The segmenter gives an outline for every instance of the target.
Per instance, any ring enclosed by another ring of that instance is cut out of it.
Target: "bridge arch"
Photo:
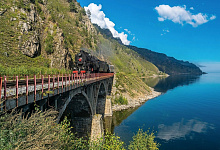
[[[62,114],[66,111],[67,107],[72,100],[75,99],[76,96],[81,94],[82,95],[84,96],[84,101],[85,99],[88,103],[89,107],[91,111],[92,116],[93,114],[92,106],[87,95],[84,93],[82,91],[79,87],[78,89],[69,92],[62,96],[64,97],[68,97],[64,104],[61,105],[63,105],[61,109],[60,107],[58,118],[57,116],[57,122],[60,122],[61,121],[61,117],[65,115]],[[66,96],[67,95],[69,96]]]
[[[70,101],[66,107],[65,111],[63,113],[60,121],[62,121],[64,119],[65,115],[70,122],[73,128],[71,129],[73,133],[74,133],[79,137],[86,137],[88,133],[89,134],[91,133],[91,129],[93,112],[91,106],[91,105],[85,92],[80,92],[76,94],[75,94],[72,96]]]
[[[105,111],[106,96],[106,88],[105,84],[101,82],[99,86],[99,89],[97,94],[96,107],[96,114],[100,114],[104,115]]]
[[[107,95],[111,95],[112,86],[112,82],[109,82],[108,85],[107,91]]]

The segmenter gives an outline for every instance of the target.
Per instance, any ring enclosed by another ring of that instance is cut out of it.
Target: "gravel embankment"
[[[148,100],[152,99],[162,94],[163,93],[157,92],[152,89],[152,92],[149,94],[144,96],[144,97],[136,99],[134,99],[131,101],[130,101],[128,105],[119,105],[117,104],[112,106],[112,111],[119,111],[131,108],[137,107],[141,105]]]

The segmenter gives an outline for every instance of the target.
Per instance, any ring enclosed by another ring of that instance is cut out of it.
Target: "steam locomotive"
[[[80,50],[80,52],[79,53],[75,55],[75,60],[74,64],[73,73],[111,73],[109,72],[113,73],[114,71],[114,66],[112,65],[107,64],[107,62],[102,61],[97,58],[89,53],[85,52],[84,50]]]

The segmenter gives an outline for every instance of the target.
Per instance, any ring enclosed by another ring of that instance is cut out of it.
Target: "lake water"
[[[155,89],[164,93],[160,96],[148,101],[145,104],[138,108],[126,110],[121,112],[114,113],[113,119],[111,125],[111,130],[117,135],[127,144],[131,141],[134,134],[140,127],[146,132],[150,127],[150,131],[154,131],[156,136],[155,140],[161,144],[159,149],[164,150],[220,150],[220,73],[211,73],[200,76],[183,76],[171,77],[161,80],[155,85]]]

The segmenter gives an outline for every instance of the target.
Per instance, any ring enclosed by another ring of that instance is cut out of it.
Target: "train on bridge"
[[[114,67],[113,65],[109,65],[107,62],[99,60],[97,57],[93,56],[89,53],[85,52],[84,50],[80,50],[80,52],[79,53],[75,55],[75,60],[73,69],[73,73],[114,73]]]

